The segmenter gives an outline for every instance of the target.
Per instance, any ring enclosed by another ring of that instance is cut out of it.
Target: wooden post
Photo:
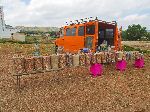
[[[20,85],[21,81],[21,75],[16,75],[17,79],[17,86],[20,91],[21,83]]]

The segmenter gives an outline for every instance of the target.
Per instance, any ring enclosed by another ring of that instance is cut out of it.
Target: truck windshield
[[[66,31],[66,36],[71,36],[72,33],[70,28],[67,28]]]
[[[76,28],[72,28],[72,36],[75,36],[76,34]]]
[[[87,26],[86,27],[86,34],[89,35],[94,35],[95,33],[95,25],[89,25]]]
[[[75,36],[76,34],[76,27],[72,28],[67,28],[66,31],[66,36]]]

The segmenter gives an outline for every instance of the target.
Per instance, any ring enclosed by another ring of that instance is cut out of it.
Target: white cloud
[[[132,14],[134,15],[129,15],[123,18],[120,18],[119,21],[120,24],[124,25],[125,29],[126,27],[127,29],[128,25],[135,24],[140,24],[148,28],[150,28],[150,21],[149,23],[150,18],[150,14],[139,15],[137,14]]]
[[[150,21],[148,21],[150,14],[149,16],[150,8],[150,0],[98,0],[92,0],[94,1],[88,0],[31,0],[30,4],[26,4],[20,0],[7,0],[5,3],[5,14],[6,22],[7,24],[16,25],[23,25],[30,26],[28,25],[35,26],[60,26],[64,25],[65,21],[73,20],[92,16],[98,16],[100,20],[101,19],[109,21],[116,20],[120,23],[118,24],[121,25],[125,28],[130,24],[135,23],[140,23],[147,26],[150,30]]]

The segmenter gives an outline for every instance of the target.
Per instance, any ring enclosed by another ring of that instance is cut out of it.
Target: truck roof
[[[88,21],[80,22],[76,23],[72,23],[69,25],[64,26],[63,28],[65,29],[66,28],[70,28],[78,26],[84,26],[86,24],[91,24],[97,22],[101,24],[109,25],[114,26],[118,25],[117,24],[117,22],[116,21],[108,22],[101,20],[92,20]]]

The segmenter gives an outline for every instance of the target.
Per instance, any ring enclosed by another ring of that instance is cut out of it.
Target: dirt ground
[[[0,112],[150,112],[150,56],[145,55],[145,67],[141,69],[137,69],[133,67],[133,62],[128,62],[128,65],[126,71],[122,72],[115,70],[114,64],[110,65],[103,65],[104,70],[102,75],[96,78],[92,78],[87,67],[67,68],[58,72],[50,72],[42,74],[42,73],[27,76],[23,76],[21,80],[21,88],[19,92],[16,85],[16,77],[12,77],[11,70],[12,65],[11,58],[15,51],[13,45],[1,45],[0,48],[0,108]]]

